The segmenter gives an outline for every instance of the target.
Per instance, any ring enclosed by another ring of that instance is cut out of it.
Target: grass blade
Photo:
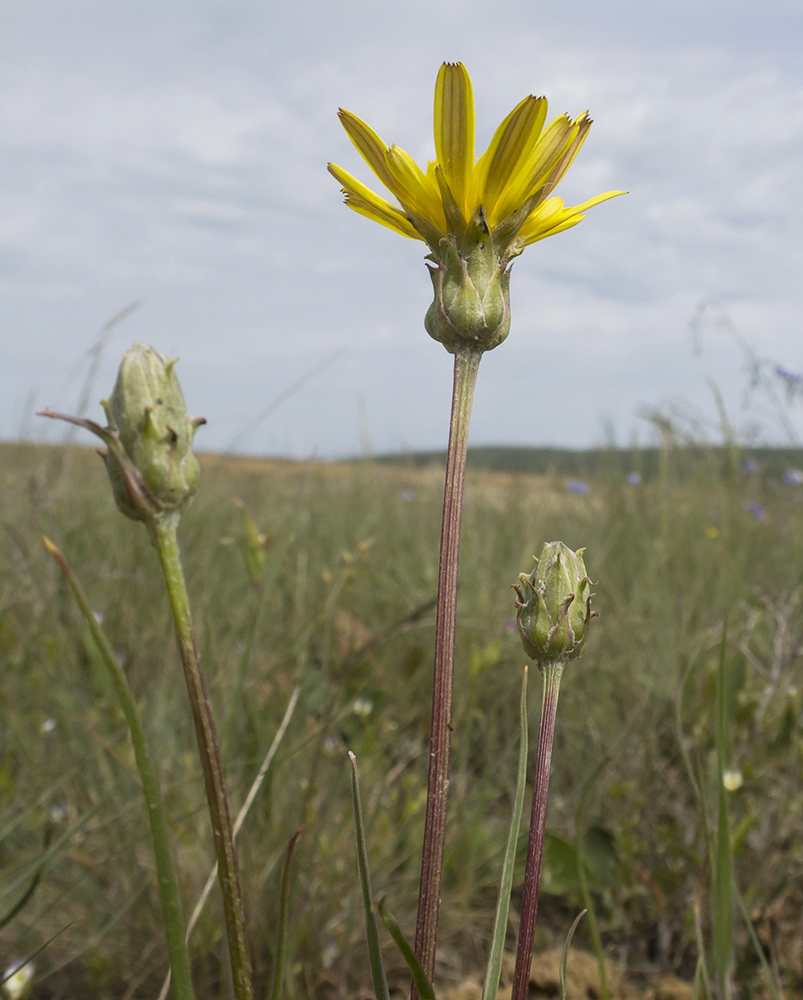
[[[610,995],[607,980],[604,952],[591,894],[589,887],[583,848],[585,806],[589,792],[608,763],[609,758],[605,757],[594,769],[585,782],[581,794],[575,818],[575,843],[578,875],[585,911],[588,915],[589,931],[599,970],[601,1000],[609,1000]]]
[[[781,992],[776,982],[776,978],[773,971],[768,962],[743,898],[737,889],[734,894],[755,951],[766,977],[769,991],[773,1000],[781,1000]]]
[[[279,1000],[281,993],[286,955],[287,925],[287,918],[289,905],[290,877],[291,862],[294,849],[302,828],[298,828],[289,842],[281,883],[279,921],[273,983],[271,994],[271,1000]]]
[[[575,932],[581,920],[587,911],[583,910],[576,917],[569,930],[566,937],[562,953],[559,971],[560,989],[560,1000],[567,1000],[567,963],[570,946]]]
[[[528,732],[527,691],[528,669],[525,665],[522,682],[520,712],[520,741],[517,778],[513,812],[503,863],[502,873],[491,947],[482,996],[482,1000],[496,1000],[500,980],[515,862],[516,851],[526,786],[526,773],[528,753]]]
[[[25,906],[33,896],[39,883],[45,867],[44,859],[37,868],[27,889],[21,897],[4,916],[0,920],[0,929],[7,925]],[[51,832],[49,828],[45,831],[44,846],[45,852],[49,845],[51,837]]]
[[[733,886],[734,878],[729,819],[726,792],[723,776],[726,766],[727,727],[725,683],[727,620],[723,627],[717,678],[716,701],[717,720],[716,731],[718,801],[718,812],[714,880],[714,947],[717,969],[720,979],[722,997],[726,1000],[730,997],[734,944],[733,911]]]
[[[73,921],[71,921],[54,934],[22,962],[14,966],[13,971],[5,972],[0,980],[0,988],[15,974],[25,967],[31,964],[52,942],[73,925]],[[8,992],[4,990],[3,992],[4,996]]]
[[[378,928],[372,902],[372,894],[364,825],[360,796],[356,757],[350,750],[349,757],[352,768],[352,798],[359,872],[366,928],[366,933],[372,977],[377,1000],[389,1000],[389,994],[379,941]]]
[[[177,878],[170,848],[170,834],[155,772],[137,707],[126,677],[104,632],[93,614],[83,589],[59,549],[48,538],[43,538],[44,546],[58,564],[70,587],[107,670],[128,726],[144,797],[146,802],[157,872],[166,943],[177,1000],[192,1000],[194,996],[189,958],[185,942],[181,902]]]
[[[712,993],[709,978],[704,938],[700,915],[700,905],[699,900],[695,900],[693,907],[694,927],[698,953],[698,960],[695,975],[693,1000],[699,1000],[698,993],[701,989],[704,1000],[710,1000]]]
[[[415,986],[421,1000],[435,1000],[434,989],[395,919],[386,908],[383,897],[378,903],[378,909],[381,917],[411,972]]]
[[[263,782],[286,732],[295,709],[300,693],[300,686],[295,686],[280,725],[242,806],[239,811],[233,827],[233,837],[236,839]],[[188,942],[217,880],[219,866],[215,863],[209,875],[188,922],[185,939]],[[166,1000],[171,980],[171,975],[169,969],[157,1000]]]

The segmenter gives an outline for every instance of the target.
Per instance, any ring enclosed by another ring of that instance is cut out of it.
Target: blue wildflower
[[[798,486],[803,485],[803,470],[796,468],[791,468],[786,470],[783,476],[783,481],[786,486]]]
[[[791,388],[803,385],[803,374],[780,364],[775,366],[775,372],[777,376],[786,382],[787,386]]]
[[[757,474],[760,470],[759,464],[755,459],[749,458],[743,461],[741,465],[741,471],[745,474]]]
[[[636,471],[632,471],[627,475],[626,480],[628,484],[634,487],[639,487],[642,483],[642,477],[640,473]]]
[[[568,492],[578,495],[583,496],[587,495],[590,490],[589,484],[583,481],[574,479],[570,479],[566,481],[566,488]]]
[[[751,501],[745,503],[745,510],[754,516],[755,519],[759,521],[765,521],[767,516],[766,512],[762,505],[757,502]]]

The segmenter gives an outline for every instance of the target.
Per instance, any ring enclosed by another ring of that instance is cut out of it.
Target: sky
[[[612,188],[631,192],[592,210],[578,227],[529,247],[513,267],[511,336],[482,360],[471,432],[471,443],[583,447],[651,439],[644,411],[673,407],[711,422],[718,390],[734,426],[767,442],[788,442],[769,395],[756,392],[745,410],[746,358],[803,372],[803,62],[803,6],[793,0],[666,0],[402,0],[298,0],[293,4],[228,0],[25,0],[0,12],[0,439],[60,440],[65,430],[32,414],[45,406],[75,414],[88,387],[91,417],[102,419],[96,401],[111,391],[121,353],[139,339],[180,360],[177,369],[190,410],[209,420],[196,439],[199,449],[323,458],[446,447],[453,358],[424,331],[423,318],[432,295],[421,243],[403,238],[350,211],[325,167],[330,159],[369,183],[372,177],[337,121],[337,107],[347,107],[422,163],[433,157],[432,106],[436,71],[444,60],[464,62],[473,78],[479,152],[507,112],[528,93],[548,96],[552,116],[589,109],[594,122],[585,146],[557,191],[570,205]],[[109,332],[93,381],[90,354],[105,323],[138,302]],[[791,408],[791,425],[803,433],[803,406]]]

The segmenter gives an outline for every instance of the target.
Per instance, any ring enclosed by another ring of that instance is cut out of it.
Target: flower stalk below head
[[[561,541],[544,543],[536,569],[529,575],[520,573],[519,584],[515,585],[518,628],[525,652],[537,662],[543,677],[544,690],[535,769],[535,777],[512,1000],[527,1000],[536,920],[537,915],[555,725],[560,685],[565,665],[583,654],[591,620],[598,613],[591,611],[592,583],[586,572],[582,549],[573,551]]]

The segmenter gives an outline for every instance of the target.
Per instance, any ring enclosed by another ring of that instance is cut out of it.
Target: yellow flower
[[[509,330],[508,263],[528,245],[578,224],[589,208],[625,192],[609,191],[577,206],[566,207],[560,198],[550,196],[579,151],[592,124],[586,112],[573,120],[563,114],[545,127],[547,99],[528,96],[518,104],[499,126],[485,154],[474,160],[474,106],[470,77],[462,64],[443,63],[436,82],[434,122],[436,161],[428,164],[426,174],[402,148],[387,145],[365,122],[342,108],[338,114],[346,132],[375,175],[398,201],[399,207],[379,196],[342,168],[330,163],[327,169],[341,183],[347,206],[404,236],[428,243],[436,298],[427,316],[427,330],[451,350],[471,341],[484,350],[498,345]]]
[[[401,210],[379,196],[339,166],[330,163],[328,169],[341,184],[349,207],[409,238],[424,240],[432,246],[449,235],[461,236],[472,221],[486,226],[493,238],[521,250],[527,245],[576,225],[591,207],[625,192],[612,190],[574,207],[565,207],[561,199],[549,197],[579,152],[592,123],[586,112],[573,120],[563,114],[544,128],[547,110],[547,98],[530,96],[521,101],[499,126],[487,151],[475,162],[474,147],[474,108],[471,81],[464,65],[443,63],[436,82],[434,126],[437,162],[430,162],[425,174],[401,148],[387,145],[365,122],[346,110],[339,110],[341,124],[371,169],[402,206]]]

